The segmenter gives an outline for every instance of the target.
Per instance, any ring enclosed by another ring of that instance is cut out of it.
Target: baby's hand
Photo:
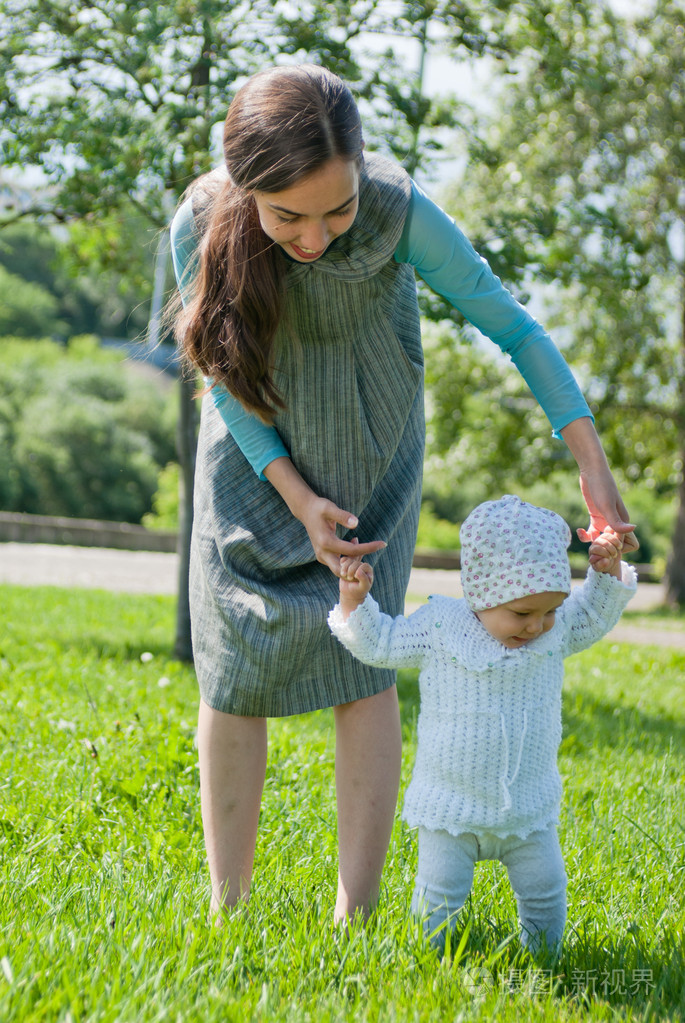
[[[340,562],[339,590],[340,594],[340,606],[345,620],[364,600],[372,587],[374,575],[372,566],[358,558],[342,556]]]
[[[621,579],[621,553],[624,547],[624,539],[610,527],[606,527],[603,531],[591,544],[589,550],[589,561],[595,571],[610,574],[617,578]]]

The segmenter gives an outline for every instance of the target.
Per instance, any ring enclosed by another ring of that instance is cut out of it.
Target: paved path
[[[175,594],[177,581],[177,555],[168,553],[42,544],[0,543],[0,581],[22,585],[51,585],[67,587],[99,588],[117,592],[163,594]]]
[[[28,585],[51,585],[69,587],[97,588],[127,593],[176,594],[178,558],[175,554],[38,544],[0,543],[0,582]],[[441,593],[458,597],[462,595],[459,572],[417,568],[412,571],[407,597],[406,609],[408,613],[422,603],[430,593]],[[619,623],[610,634],[610,638],[637,643],[651,643],[685,649],[685,631],[680,623],[674,622],[671,628]],[[665,590],[661,584],[641,583],[628,609],[647,611],[662,604]]]

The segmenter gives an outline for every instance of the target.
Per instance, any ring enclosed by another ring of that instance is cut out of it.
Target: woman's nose
[[[300,243],[302,247],[310,250],[316,252],[320,251],[328,245],[331,237],[329,229],[324,221],[314,221],[307,224],[300,237]]]

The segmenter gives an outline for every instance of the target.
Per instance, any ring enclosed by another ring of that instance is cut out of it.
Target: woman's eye
[[[295,217],[285,217],[277,214],[277,219],[282,223],[286,224],[295,222],[299,218]]]

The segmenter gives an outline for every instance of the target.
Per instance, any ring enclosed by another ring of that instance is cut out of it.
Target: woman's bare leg
[[[240,899],[247,900],[251,881],[259,815],[266,768],[267,746],[267,727],[265,718],[241,717],[216,711],[200,701],[198,737],[203,828],[212,889],[210,914],[233,907]]]
[[[401,762],[401,729],[397,694],[394,686],[376,695],[334,708],[336,728],[336,781],[338,812],[339,874],[335,921],[339,922],[360,912],[365,919],[378,900],[381,875],[389,845],[398,793]]]

